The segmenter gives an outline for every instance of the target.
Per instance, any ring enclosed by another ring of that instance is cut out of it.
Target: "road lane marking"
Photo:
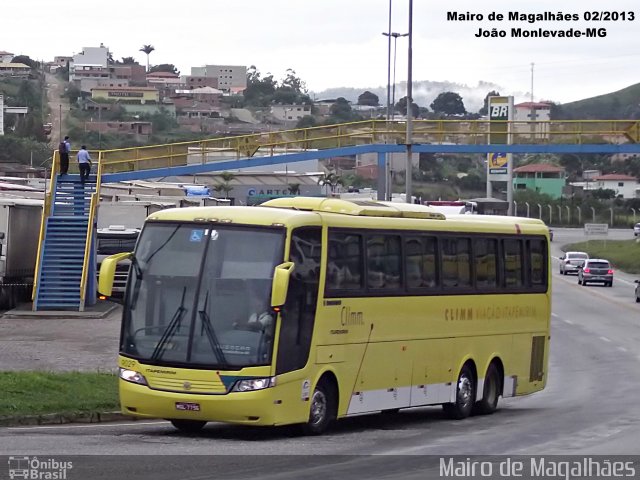
[[[625,347],[619,346],[618,345],[617,349],[622,352],[627,352],[627,349]]]
[[[612,341],[608,338],[603,336],[600,336],[599,338],[604,341],[606,342],[610,342]]]
[[[551,316],[556,318],[560,318],[559,315],[555,314],[556,313],[551,313]]]
[[[113,423],[109,422],[88,424],[77,424],[59,425],[37,426],[13,427],[8,427],[7,430],[36,430],[59,429],[83,428],[98,427],[119,427],[124,426],[147,425],[155,425],[164,424],[167,422],[161,421],[156,421],[154,422],[142,422],[120,423]]]
[[[573,325],[574,323],[573,321],[566,319],[564,319],[564,322],[568,324]]]

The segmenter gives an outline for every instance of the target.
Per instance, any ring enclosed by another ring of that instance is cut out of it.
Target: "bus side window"
[[[470,243],[470,239],[466,238],[442,238],[442,260],[443,286],[453,288],[462,288],[471,286]]]
[[[373,290],[388,289],[399,289],[401,286],[401,262],[400,237],[389,235],[372,235],[367,238],[367,248],[366,252],[367,264],[367,282],[368,288]]]
[[[477,238],[474,241],[474,251],[475,273],[476,287],[480,290],[495,289],[497,286],[497,239]]]
[[[505,286],[509,288],[521,288],[523,285],[523,275],[524,271],[523,266],[522,243],[520,239],[506,239],[503,241],[504,259],[504,270]]]
[[[547,257],[545,240],[533,239],[529,240],[530,270],[530,279],[532,286],[546,286],[547,277],[546,273]]]
[[[437,282],[436,241],[435,237],[425,236],[408,236],[405,241],[407,286],[409,289],[418,288],[433,288],[437,286]]]
[[[327,265],[327,290],[345,290],[354,291],[362,289],[363,270],[362,259],[362,235],[333,232],[329,231],[329,247]]]

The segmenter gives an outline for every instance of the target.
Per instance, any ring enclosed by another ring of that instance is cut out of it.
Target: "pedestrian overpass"
[[[97,171],[85,184],[80,184],[78,175],[58,176],[59,164],[58,152],[54,152],[50,186],[45,198],[33,292],[33,310],[81,310],[95,301],[95,225],[101,185],[114,182],[237,169],[369,153],[377,154],[378,171],[384,171],[386,154],[407,152],[405,121],[372,120],[350,123],[177,143],[92,152],[93,158],[98,160]],[[411,151],[435,153],[541,153],[558,154],[619,153],[640,154],[640,122],[631,120],[549,121],[415,120],[413,124]],[[509,124],[511,141],[509,145],[488,144],[490,127],[494,123]],[[384,191],[384,179],[378,178],[378,191]]]

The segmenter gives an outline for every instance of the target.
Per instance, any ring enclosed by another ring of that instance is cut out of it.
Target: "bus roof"
[[[521,217],[470,215],[451,215],[446,217],[426,206],[393,202],[351,201],[340,199],[308,197],[287,197],[268,201],[259,206],[219,206],[176,208],[161,210],[150,215],[147,220],[210,222],[268,226],[274,225],[294,227],[306,225],[311,226],[325,225],[348,228],[368,228],[381,229],[388,228],[429,230],[438,231],[455,231],[512,234],[526,233],[544,235],[548,234],[548,228],[541,220]]]

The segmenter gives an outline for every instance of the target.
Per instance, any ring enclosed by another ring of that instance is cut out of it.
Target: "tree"
[[[330,172],[325,173],[319,178],[318,183],[321,187],[327,187],[333,193],[338,185],[344,185],[344,182],[341,176],[340,176],[333,170],[328,171]]]
[[[137,62],[134,57],[128,56],[130,57],[122,57],[121,62],[118,62],[124,65],[132,65],[137,64]]]
[[[405,96],[400,99],[396,104],[394,108],[396,112],[405,115],[407,111],[407,97]],[[414,102],[412,102],[412,115],[415,119],[419,116],[420,112],[420,107]]]
[[[316,126],[316,121],[314,117],[310,115],[305,115],[297,122],[296,127],[297,128],[307,128]]]
[[[494,90],[492,90],[485,96],[483,106],[479,111],[478,113],[481,115],[487,115],[488,113],[488,107],[489,97],[494,96],[500,96],[500,93]]]
[[[144,52],[147,56],[147,72],[149,72],[149,55],[156,49],[151,45],[143,45],[143,47],[138,51]]]
[[[281,87],[287,87],[291,88],[294,92],[298,94],[307,92],[306,83],[299,78],[296,73],[293,69],[290,68],[286,70],[286,76],[281,82]]]
[[[174,64],[158,64],[160,65],[155,65],[149,69],[148,68],[148,73],[159,72],[165,72],[172,73],[178,75],[180,74],[179,69],[178,71]]]
[[[13,63],[21,63],[28,66],[33,69],[35,69],[39,67],[39,63],[33,60],[28,56],[24,55],[20,55],[13,57],[12,62]]]
[[[466,112],[462,98],[458,93],[452,92],[444,92],[439,94],[430,106],[433,111],[437,113],[442,113],[448,115],[458,115],[465,114]]]
[[[289,194],[292,195],[300,195],[300,183],[290,183],[288,184]]]
[[[347,100],[343,97],[340,97],[336,99],[336,101],[330,108],[330,113],[334,120],[338,121],[347,122],[352,120],[353,114],[351,106]]]
[[[616,193],[615,190],[611,189],[604,189],[601,188],[594,190],[590,193],[594,199],[607,200],[608,200],[612,199],[616,197]]]
[[[252,65],[247,72],[247,87],[243,93],[247,105],[258,106],[268,106],[271,102],[275,93],[277,84],[273,78],[272,74],[268,73],[262,79],[261,74],[255,65]]]
[[[235,175],[230,172],[223,172],[219,175],[220,179],[213,187],[215,191],[223,193],[225,199],[228,198],[228,194],[233,190],[233,186],[230,185],[231,181],[235,179]]]
[[[379,97],[373,93],[369,91],[364,92],[358,96],[357,105],[375,106],[379,106]]]

